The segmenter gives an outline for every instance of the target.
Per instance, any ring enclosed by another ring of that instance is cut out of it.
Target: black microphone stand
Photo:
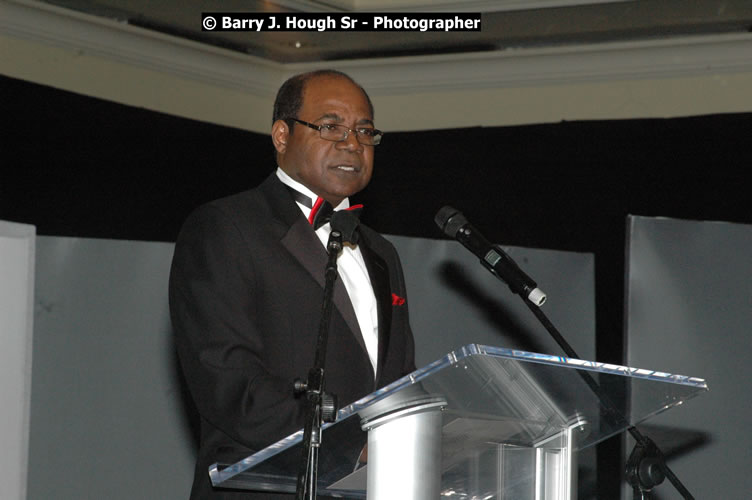
[[[315,500],[317,491],[318,467],[318,453],[321,442],[321,432],[322,422],[334,422],[336,418],[337,406],[336,396],[324,392],[324,370],[334,287],[337,276],[337,258],[343,246],[341,232],[333,228],[327,244],[328,260],[325,271],[325,283],[323,304],[315,356],[314,366],[310,369],[305,383],[299,380],[295,381],[295,393],[305,392],[309,403],[306,412],[306,423],[304,432],[303,451],[297,478],[296,493],[296,500]]]
[[[662,483],[666,476],[672,484],[685,500],[694,500],[694,498],[668,466],[664,455],[653,441],[639,432],[635,426],[631,426],[622,414],[603,392],[593,377],[585,371],[579,370],[579,374],[602,403],[605,411],[605,416],[620,424],[620,428],[628,425],[627,429],[636,441],[636,445],[627,463],[626,470],[626,480],[632,486],[635,500],[649,499],[648,494],[652,488]],[[538,307],[524,296],[519,296],[566,354],[570,358],[581,359],[552,323]]]

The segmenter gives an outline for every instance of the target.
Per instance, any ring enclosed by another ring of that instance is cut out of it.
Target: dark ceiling
[[[263,1],[259,0],[185,1],[119,0],[45,0],[47,3],[196,41],[245,53],[277,62],[286,63],[502,50],[506,49],[632,41],[685,36],[749,32],[752,25],[752,0],[532,0],[528,3],[540,8],[520,9],[521,2],[457,0],[450,5],[445,2],[434,3],[418,0],[400,0],[388,3],[390,12],[413,12],[444,4],[442,11],[482,12],[482,32],[205,32],[201,30],[201,12],[364,12],[385,2],[349,0],[333,0],[326,2],[303,0]],[[346,6],[358,4],[357,10]]]

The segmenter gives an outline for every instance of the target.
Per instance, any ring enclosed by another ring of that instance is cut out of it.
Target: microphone
[[[457,240],[474,254],[479,257],[481,262],[485,267],[509,286],[513,293],[518,294],[537,306],[541,306],[546,300],[546,294],[538,288],[536,282],[523,272],[508,254],[507,254],[497,245],[492,244],[479,233],[467,220],[461,212],[449,206],[444,206],[436,214],[435,221],[439,228],[447,235]]]
[[[355,211],[347,210],[340,210],[334,212],[331,217],[330,224],[332,232],[337,231],[341,233],[343,242],[357,245],[359,237],[358,227],[359,223],[359,219]]]

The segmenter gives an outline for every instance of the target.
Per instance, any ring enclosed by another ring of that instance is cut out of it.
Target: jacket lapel
[[[282,244],[322,288],[322,294],[320,299],[323,303],[323,289],[325,285],[325,267],[327,263],[327,252],[323,245],[281,181],[277,178],[276,174],[272,174],[261,186],[274,213],[278,216],[281,223],[288,228],[280,240]],[[333,297],[334,305],[355,337],[362,349],[366,352],[366,348],[352,304],[342,281],[338,278],[335,282]]]

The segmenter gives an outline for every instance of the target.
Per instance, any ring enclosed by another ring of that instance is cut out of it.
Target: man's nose
[[[352,151],[361,151],[363,147],[357,140],[357,135],[356,131],[352,130],[348,130],[346,137],[344,140],[338,142],[337,144],[340,148],[345,149]]]

